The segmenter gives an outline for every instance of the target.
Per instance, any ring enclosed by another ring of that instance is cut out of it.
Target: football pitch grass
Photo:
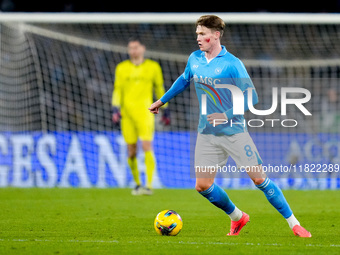
[[[270,206],[262,192],[257,190],[228,190],[227,192],[236,205],[250,215],[250,221],[244,228],[239,236],[226,236],[230,226],[229,217],[209,203],[193,189],[156,189],[154,196],[131,196],[131,189],[26,189],[4,188],[0,190],[0,254],[167,254],[327,254],[340,254],[340,191],[304,191],[286,190],[284,193],[300,223],[312,233],[312,238],[299,238],[294,236],[287,223],[275,209]],[[165,209],[171,209],[177,211],[183,219],[183,230],[176,236],[158,236],[152,226],[156,214]]]

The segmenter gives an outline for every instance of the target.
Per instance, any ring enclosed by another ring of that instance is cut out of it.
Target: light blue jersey
[[[172,86],[163,96],[160,100],[165,103],[184,90],[189,86],[191,81],[194,81],[195,88],[200,106],[200,114],[198,128],[198,132],[202,134],[212,134],[217,136],[222,135],[231,135],[247,131],[243,115],[233,115],[233,110],[232,95],[229,89],[223,88],[214,88],[219,84],[229,84],[237,86],[244,94],[244,109],[248,111],[248,92],[246,88],[255,88],[243,64],[240,60],[230,53],[229,53],[223,45],[221,52],[214,58],[208,62],[203,51],[198,50],[192,53],[189,58],[184,73],[176,80]],[[228,123],[216,126],[215,127],[207,121],[207,115],[213,113],[225,113],[228,118]],[[253,89],[252,96],[253,105],[258,102],[256,91]],[[202,98],[206,99],[206,105],[202,105]]]

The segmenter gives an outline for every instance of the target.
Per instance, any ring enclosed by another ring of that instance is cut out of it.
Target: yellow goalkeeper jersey
[[[125,60],[116,66],[114,88],[112,98],[112,105],[120,108],[122,117],[127,116],[134,118],[144,118],[152,114],[149,113],[148,108],[153,102],[153,93],[155,92],[157,98],[162,97],[165,91],[163,85],[164,82],[161,67],[157,62],[149,59],[145,59],[144,62],[139,65],[134,64],[129,60]]]

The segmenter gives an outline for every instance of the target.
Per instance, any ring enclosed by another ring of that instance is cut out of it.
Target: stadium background
[[[111,122],[111,97],[113,86],[115,66],[121,61],[128,58],[125,47],[127,39],[132,35],[139,35],[145,42],[148,49],[147,56],[159,62],[163,69],[166,90],[183,71],[189,54],[196,49],[193,22],[146,22],[140,21],[126,23],[52,22],[10,22],[2,21],[0,34],[1,38],[0,88],[1,92],[0,113],[0,186],[34,187],[124,187],[133,185],[126,161],[126,148],[118,129]],[[272,23],[228,23],[223,42],[228,50],[243,60],[260,96],[259,109],[268,109],[271,104],[271,87],[303,87],[310,90],[313,98],[306,106],[314,115],[306,118],[295,108],[288,109],[288,118],[296,119],[299,123],[296,128],[285,128],[280,125],[249,129],[265,165],[324,164],[340,164],[339,132],[340,128],[339,101],[340,50],[339,46],[340,24]],[[155,187],[189,188],[194,186],[194,180],[190,175],[190,153],[195,130],[193,121],[196,117],[194,91],[187,90],[170,102],[172,125],[165,128],[157,122],[154,146],[157,159],[157,169],[155,179]],[[276,182],[283,188],[308,189],[336,189],[340,187],[339,174],[334,172],[320,178],[310,173],[280,175]],[[218,178],[217,182],[226,188],[254,188],[248,178],[238,178]],[[139,153],[138,157],[143,172],[143,153]],[[266,118],[281,118],[279,111]],[[246,118],[259,118],[248,113]]]
[[[293,0],[288,0],[283,2],[253,1],[240,2],[238,1],[230,1],[222,7],[218,7],[218,9],[213,5],[204,5],[196,4],[184,5],[179,1],[173,1],[165,6],[160,4],[156,4],[150,1],[139,2],[131,4],[132,3],[120,2],[118,5],[117,2],[110,2],[103,0],[91,1],[69,0],[65,0],[46,2],[42,2],[38,0],[24,1],[26,0],[0,0],[0,9],[5,12],[317,12],[315,13],[327,12],[331,13],[340,11],[340,4],[338,0],[327,0],[320,2],[300,1],[299,6]]]

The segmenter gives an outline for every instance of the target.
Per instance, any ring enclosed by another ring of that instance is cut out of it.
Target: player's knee
[[[196,182],[195,189],[199,192],[201,192],[206,190],[210,188],[213,183],[214,182],[210,183],[212,182]]]
[[[265,180],[265,178],[253,178],[252,181],[253,181],[255,185],[259,185],[263,183]]]
[[[196,183],[195,189],[199,192],[201,192],[205,190],[203,186]]]
[[[137,151],[135,150],[129,150],[128,153],[128,157],[131,158],[135,158],[137,155]]]
[[[144,152],[147,151],[153,150],[152,149],[152,142],[150,141],[142,141],[142,148]]]
[[[137,154],[137,145],[133,144],[130,145],[129,143],[128,148],[128,157],[131,158],[135,158]]]
[[[136,151],[137,150],[130,150],[132,151],[128,151],[128,157],[131,158],[135,158],[137,154]]]

